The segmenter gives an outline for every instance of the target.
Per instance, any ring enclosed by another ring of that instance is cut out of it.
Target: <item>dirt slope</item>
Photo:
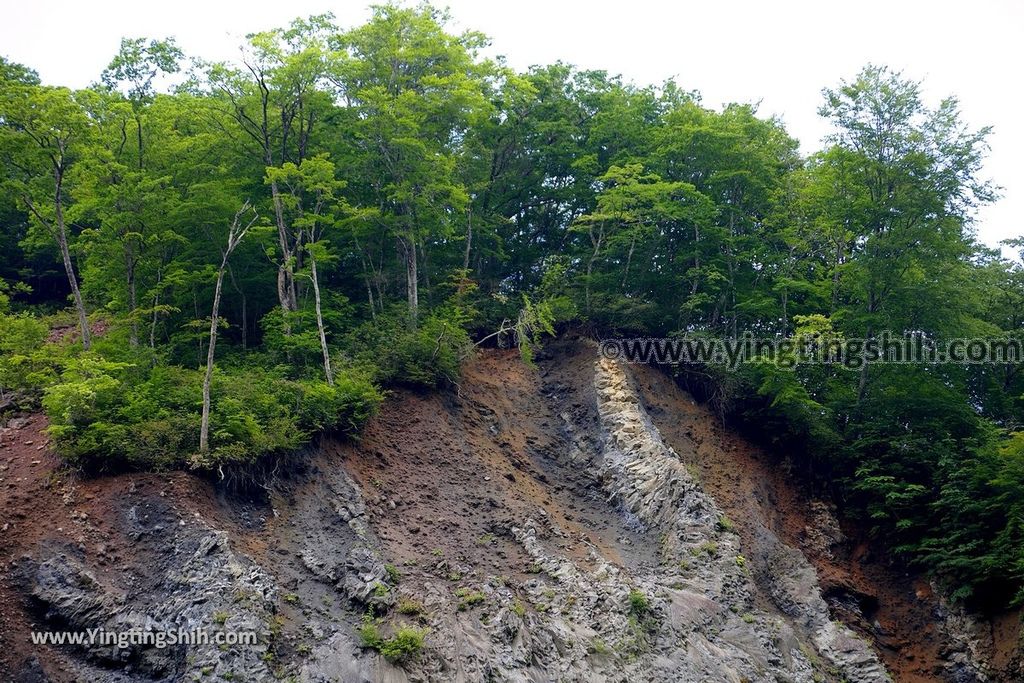
[[[263,496],[242,499],[187,473],[127,475],[84,480],[61,468],[45,444],[44,419],[37,416],[0,433],[0,680],[187,680],[209,676],[238,680],[425,680],[838,680],[844,675],[829,665],[787,589],[795,585],[824,597],[832,614],[870,642],[895,681],[1016,680],[1018,622],[1008,616],[986,630],[941,606],[928,585],[890,569],[854,529],[840,528],[827,504],[805,496],[777,463],[783,461],[721,430],[712,417],[658,371],[643,366],[624,369],[641,402],[637,434],[683,464],[662,489],[615,464],[615,445],[595,380],[595,347],[568,338],[552,344],[532,370],[507,351],[485,351],[468,363],[458,388],[435,394],[395,393],[356,444],[329,438],[293,460]],[[244,627],[261,632],[261,647],[249,653],[187,647],[165,652],[32,647],[29,630],[130,624],[142,619],[161,626]],[[361,647],[355,630],[369,610],[385,635],[401,623],[429,629],[423,654],[399,667]],[[705,496],[736,528],[696,525],[693,516],[660,518],[642,506],[630,507],[629,491],[646,490],[678,515],[672,496]],[[797,584],[779,584],[779,543],[816,569]],[[651,610],[639,616],[630,611],[630,590],[647,595]]]

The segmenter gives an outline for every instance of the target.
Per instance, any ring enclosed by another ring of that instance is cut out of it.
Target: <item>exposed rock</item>
[[[718,655],[732,666],[730,676],[760,680],[760,674],[748,674],[751,660],[761,672],[771,671],[770,662],[782,663],[772,634],[761,625],[774,617],[752,609],[756,587],[745,570],[746,560],[740,553],[738,538],[712,500],[701,489],[677,455],[662,440],[633,391],[621,365],[604,358],[597,363],[596,384],[601,420],[609,436],[604,455],[605,479],[615,499],[642,522],[663,531],[663,556],[676,562],[692,557],[697,571],[686,579],[687,585],[723,608],[743,609],[753,616],[747,624],[727,617],[714,627],[721,634],[734,634],[731,648],[720,648]],[[770,567],[769,596],[798,635],[799,647],[790,651],[791,659],[769,675],[789,677],[809,670],[808,657],[804,655],[808,645],[847,680],[864,683],[888,680],[888,675],[873,650],[846,627],[831,620],[812,567],[798,550],[786,546],[765,528],[754,551],[763,555],[759,564]]]
[[[351,599],[360,605],[384,609],[394,603],[394,597],[388,585],[386,568],[376,552],[367,546],[356,546],[349,553],[345,563],[343,577],[340,581],[340,587]]]
[[[242,560],[230,550],[225,532],[212,532],[200,537],[191,553],[176,552],[171,556],[179,560],[166,574],[166,594],[145,596],[147,605],[137,596],[117,594],[102,584],[75,558],[64,553],[37,564],[28,560],[22,570],[28,575],[32,596],[45,606],[49,631],[69,631],[97,634],[89,643],[82,646],[91,661],[102,663],[104,668],[94,670],[87,664],[90,680],[105,681],[133,680],[132,671],[142,673],[148,678],[222,676],[244,680],[270,680],[270,672],[263,657],[270,639],[268,628],[276,599],[274,581],[258,566]],[[256,644],[220,648],[215,641],[217,632],[256,633]],[[204,632],[209,638],[179,643],[197,632]],[[103,633],[112,638],[119,633],[123,641],[105,641]],[[106,670],[114,666],[126,667],[122,670]]]
[[[809,549],[831,559],[833,555],[833,548],[845,542],[846,539],[840,527],[833,506],[821,500],[811,500],[808,505],[811,522],[803,531],[803,541]]]
[[[60,619],[74,629],[86,628],[102,622],[117,608],[119,601],[99,584],[94,575],[85,569],[79,561],[67,555],[60,555],[46,560],[34,568],[30,594],[46,606],[46,619]]]
[[[964,611],[962,607],[951,605],[945,600],[941,600],[939,614],[942,629],[955,645],[954,651],[950,653],[948,668],[950,679],[956,683],[981,683],[991,680],[984,653],[992,649],[991,633],[981,627],[976,620]],[[932,588],[938,593],[937,587]]]

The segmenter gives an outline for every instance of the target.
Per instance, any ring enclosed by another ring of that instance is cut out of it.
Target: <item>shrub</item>
[[[461,599],[457,606],[457,611],[464,611],[474,606],[481,604],[486,601],[486,597],[483,593],[464,588],[462,588],[455,591],[456,596]]]
[[[378,649],[383,656],[390,661],[395,662],[405,661],[417,655],[423,649],[426,634],[426,630],[408,626],[400,626],[394,636],[382,642]]]
[[[44,347],[48,332],[46,325],[37,319],[25,314],[9,315],[0,312],[0,401],[13,392],[20,392],[30,402],[42,394],[42,389],[54,375],[53,356],[52,349]]]
[[[629,612],[638,619],[642,619],[650,612],[651,608],[650,601],[644,593],[635,589],[630,591],[628,598],[629,600]]]
[[[356,631],[364,648],[379,650],[380,647],[384,640],[376,621],[371,616],[366,616]]]
[[[290,334],[285,335],[285,315],[280,307],[275,306],[259,321],[263,334],[263,346],[276,362],[285,362],[291,367],[304,367],[315,370],[321,367],[322,355],[314,308],[308,301],[299,310],[286,314]],[[355,311],[345,296],[336,292],[324,291],[322,312],[328,340],[333,342],[343,331]]]
[[[198,446],[202,372],[171,366],[158,366],[150,370],[85,355],[69,360],[56,383],[46,389],[43,403],[51,421],[50,434],[61,451],[72,461],[92,467],[124,466],[157,469],[182,466]],[[357,430],[378,407],[383,397],[364,373],[339,372],[334,387],[314,380],[288,380],[276,371],[250,367],[217,369],[213,377],[211,421],[211,451],[202,463],[209,467],[252,463],[265,454],[287,452],[305,444],[312,433],[326,429]]]
[[[458,377],[461,361],[472,350],[472,344],[464,327],[468,314],[457,306],[441,308],[427,316],[415,330],[408,329],[405,309],[400,309],[360,326],[347,339],[346,346],[359,365],[372,369],[375,379],[381,384],[430,389],[455,382]]]
[[[396,608],[399,613],[410,616],[421,616],[425,613],[425,609],[421,603],[410,598],[400,597],[397,604]]]
[[[423,649],[427,630],[403,625],[398,627],[393,636],[387,639],[383,636],[376,620],[367,614],[357,631],[363,647],[375,650],[393,663],[398,663],[406,661],[416,656]]]

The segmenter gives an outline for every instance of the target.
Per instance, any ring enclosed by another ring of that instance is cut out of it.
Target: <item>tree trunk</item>
[[[157,311],[159,304],[160,297],[158,292],[154,297],[152,318],[150,327],[149,342],[150,349],[155,349],[155,337],[158,318],[158,313]]]
[[[782,336],[785,337],[788,331],[788,289],[783,287],[781,305],[782,303]]]
[[[865,356],[860,370],[856,403],[858,405],[862,402],[866,394],[868,379],[868,368],[869,364]],[[873,336],[872,326],[868,326],[865,342],[871,340]],[[873,300],[871,300],[868,309],[869,314],[874,313],[875,307]]]
[[[276,180],[270,183],[280,246],[282,252],[278,276],[278,293],[280,305],[285,313],[297,311],[297,300],[296,289],[291,261],[293,255],[286,225],[278,186]],[[290,329],[285,331],[290,334]]]
[[[240,226],[241,218],[252,206],[246,201],[236,214],[229,229],[227,244],[222,257],[222,262],[218,270],[211,316],[210,332],[205,373],[203,387],[203,403],[199,450],[201,454],[206,454],[209,449],[209,426],[211,406],[211,400],[210,393],[218,328],[220,303],[224,273],[227,268],[231,254],[244,237],[247,231],[256,221],[255,212],[252,220],[244,228]]]
[[[314,291],[316,318],[323,358],[324,367],[327,384],[333,387],[334,381],[330,361],[330,356],[326,338],[321,309],[321,299],[316,262],[314,257],[310,253],[310,258],[311,278]]]
[[[138,155],[138,167],[140,171],[143,169],[143,135],[141,118],[136,111],[135,117],[137,137]]]
[[[155,337],[158,318],[158,310],[160,298],[160,285],[162,281],[162,268],[158,268],[157,277],[157,289],[154,295],[152,318],[150,327],[149,342],[150,349],[155,349]]]
[[[418,322],[418,275],[417,252],[415,243],[410,237],[399,238],[404,254],[407,280],[407,297],[409,312],[408,324],[410,329],[416,329]]]
[[[91,334],[83,301],[78,284],[70,254],[68,244],[61,197],[63,176],[61,170],[55,173],[56,179],[55,205],[56,235],[64,266],[72,292],[78,316],[84,351],[91,348]]]
[[[138,345],[139,329],[139,321],[135,315],[137,306],[136,277],[135,272],[137,261],[131,248],[126,246],[126,269],[129,299],[129,313],[131,320],[129,344],[135,349]],[[137,109],[134,114],[136,130],[138,153],[138,168],[141,172],[144,167],[143,157],[144,153],[143,130],[142,121],[140,113]],[[143,229],[140,225],[140,234]]]
[[[367,257],[363,250],[357,237],[354,237],[354,244],[360,256],[360,260],[362,269],[362,274],[367,293],[372,318],[376,319],[376,308],[371,280],[367,267]]]
[[[637,237],[636,231],[634,231],[631,237],[631,241],[626,260],[622,282],[622,289],[625,294],[628,281],[629,271],[631,266],[631,262],[634,254]]]
[[[868,375],[868,363],[866,359],[863,359],[863,363],[861,367],[858,384],[857,401],[858,406],[862,402],[866,394],[867,381]]]
[[[471,207],[467,210],[467,232],[463,263],[463,270],[468,274],[470,262],[471,249],[473,233],[472,228],[472,210]]]
[[[138,347],[138,320],[136,316],[137,300],[135,269],[134,261],[129,254],[129,262],[127,265],[127,278],[129,301],[129,314],[131,319],[129,343],[132,348]]]
[[[421,243],[419,247],[421,260],[423,261],[424,267],[424,281],[429,303],[431,286],[430,283],[430,271],[428,257],[428,253],[426,249],[426,245]]]
[[[834,314],[838,307],[840,278],[840,272],[839,267],[842,261],[842,243],[837,241],[836,245],[835,262],[833,266],[832,285],[831,308],[830,314]]]
[[[219,309],[224,270],[227,258],[226,255],[218,272],[211,315],[211,323],[209,341],[207,351],[207,359],[203,385],[203,402],[199,449],[201,453],[207,453],[209,449],[209,427],[211,404],[210,390],[214,363],[215,346],[217,337]]]
[[[596,238],[592,227],[588,230],[593,249],[592,254],[588,261],[586,272],[585,299],[585,309],[589,314],[591,307],[591,279],[593,268],[599,255],[603,240],[603,232],[604,228],[603,224]]]

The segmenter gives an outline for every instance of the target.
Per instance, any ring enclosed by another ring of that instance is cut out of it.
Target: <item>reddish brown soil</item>
[[[79,339],[81,335],[77,323],[57,326],[51,328],[47,340],[50,343],[58,342],[65,343],[76,343]],[[111,326],[108,320],[94,320],[89,323],[90,333],[93,339],[105,335]]]
[[[512,536],[511,528],[531,517],[566,533],[557,543],[586,566],[589,547],[596,547],[606,559],[622,564],[627,562],[620,550],[629,545],[631,561],[640,561],[636,548],[656,548],[656,541],[634,533],[606,505],[589,473],[572,470],[562,459],[568,448],[561,431],[562,420],[553,410],[558,404],[544,394],[539,371],[525,366],[514,351],[487,351],[466,364],[458,392],[422,395],[403,390],[392,396],[383,412],[369,424],[358,444],[335,443],[327,448],[340,456],[363,492],[374,527],[391,558],[408,567],[436,567],[455,575],[471,568],[473,574],[505,576],[515,581],[529,578],[532,562]],[[579,381],[589,387],[593,371],[589,360]],[[584,410],[583,401],[575,401],[577,410]]]

